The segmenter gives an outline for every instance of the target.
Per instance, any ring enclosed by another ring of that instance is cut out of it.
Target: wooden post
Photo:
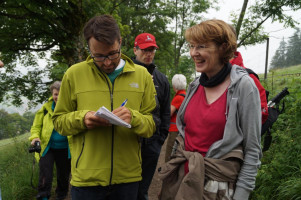
[[[266,54],[265,71],[264,76],[265,81],[267,78],[267,73],[268,63],[268,59],[269,45],[269,38],[267,38]]]

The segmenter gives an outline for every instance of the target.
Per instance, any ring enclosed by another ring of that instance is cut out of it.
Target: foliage
[[[256,187],[251,199],[268,200],[273,199],[277,200],[288,199],[300,199],[301,195],[300,190],[301,192],[301,139],[300,132],[301,124],[299,123],[301,119],[301,78],[297,76],[289,78],[280,74],[287,74],[286,70],[276,70],[272,72],[278,75],[273,76],[273,81],[264,84],[264,86],[267,90],[272,91],[272,97],[282,90],[284,87],[288,87],[290,94],[285,99],[285,112],[279,116],[279,117],[272,129],[273,141],[269,150],[264,153],[262,160],[262,165],[259,171],[256,181]],[[299,65],[290,70],[295,71],[301,71],[301,65]]]
[[[240,15],[232,14],[232,22],[235,27],[238,23],[239,25],[236,30],[237,33],[239,33],[238,38],[239,41],[238,46],[245,46],[263,42],[268,37],[267,33],[263,31],[262,25],[267,19],[271,19],[272,23],[277,21],[284,24],[285,27],[295,27],[298,22],[294,20],[291,16],[286,13],[284,8],[288,8],[292,10],[297,10],[301,8],[301,0],[271,0],[267,1],[261,0],[260,1],[256,1],[256,3],[248,8],[248,10],[246,11],[242,9]],[[248,4],[248,0],[244,0],[244,4]],[[241,22],[243,24],[240,26]]]
[[[135,36],[143,32],[149,32],[155,35],[160,48],[157,52],[156,63],[161,71],[171,79],[173,73],[185,73],[180,66],[183,59],[181,57],[186,55],[184,35],[185,30],[202,19],[202,14],[210,8],[216,8],[217,0],[131,0],[98,1],[94,0],[85,1],[81,0],[47,0],[43,1],[23,0],[1,0],[0,5],[0,44],[1,48],[0,59],[4,61],[6,68],[0,72],[0,102],[10,102],[18,106],[23,104],[22,97],[26,97],[29,101],[29,105],[33,106],[44,101],[49,95],[48,87],[53,81],[61,79],[64,73],[72,64],[82,61],[87,57],[86,44],[82,36],[82,30],[86,21],[95,15],[106,14],[112,14],[119,24],[123,40],[122,45],[122,50],[126,55],[133,56],[133,44]],[[301,4],[300,0],[274,0],[266,1],[260,0],[246,10],[241,10],[245,14],[238,17],[233,14],[233,25],[238,24],[240,45],[249,45],[264,41],[267,36],[263,31],[262,24],[268,19],[280,22],[292,27],[297,23],[283,11],[284,6],[293,10],[300,9]],[[38,59],[47,59],[47,67],[43,69],[39,66]],[[245,0],[245,5],[249,2]]]
[[[161,72],[166,73],[167,69],[172,68],[172,58],[173,50],[171,42],[172,38],[174,37],[172,32],[171,32],[166,29],[166,25],[169,23],[172,16],[168,10],[167,4],[160,0],[153,0],[149,1],[143,0],[137,0],[135,1],[127,1],[120,5],[119,15],[121,19],[121,23],[129,25],[129,29],[123,36],[123,45],[122,52],[132,58],[134,57],[133,49],[135,37],[139,34],[144,32],[148,32],[152,34],[156,37],[156,41],[159,48],[156,53],[155,62]]]
[[[283,38],[283,40],[280,43],[280,45],[278,49],[276,50],[275,54],[272,59],[271,62],[271,69],[275,67],[276,66],[280,66],[281,68],[286,66],[287,65],[286,60],[287,62],[286,53],[286,47],[287,45]]]
[[[201,14],[206,12],[210,8],[215,6],[216,0],[203,0],[199,1],[193,0],[176,0],[178,1],[171,0],[167,1],[169,5],[170,11],[174,20],[174,25],[171,29],[174,31],[174,35],[172,43],[173,43],[173,68],[170,69],[174,70],[176,74],[177,73],[181,72],[178,67],[180,63],[180,58],[183,54],[187,52],[187,49],[183,48],[185,44],[185,40],[184,35],[186,29],[200,22],[203,18]]]
[[[301,33],[299,28],[296,28],[294,34],[290,38],[288,42],[286,43],[283,39],[275,54],[272,59],[271,64],[271,68],[285,68],[289,66],[293,66],[299,64],[301,64]]]
[[[0,112],[0,139],[3,139],[13,137],[22,134],[22,133],[29,132],[32,124],[33,123],[34,115],[33,113],[29,112],[24,113],[23,116],[21,116],[17,113],[10,114],[5,111],[1,109]]]
[[[27,97],[31,102],[36,104],[44,101],[48,96],[48,87],[50,83],[61,78],[66,68],[76,63],[85,59],[87,55],[85,48],[85,42],[82,36],[82,30],[86,21],[95,15],[109,13],[114,15],[117,1],[103,1],[61,0],[51,1],[12,0],[8,1],[0,1],[0,22],[1,26],[0,33],[1,59],[5,64],[6,71],[0,74],[0,102],[10,99],[14,105],[22,105],[21,95]],[[48,63],[48,70],[39,69],[37,59],[46,57],[45,51],[51,52],[51,59]],[[26,72],[22,73],[18,66],[20,65],[24,66]],[[31,52],[36,52],[35,57]],[[52,69],[53,68],[61,68],[60,70]]]

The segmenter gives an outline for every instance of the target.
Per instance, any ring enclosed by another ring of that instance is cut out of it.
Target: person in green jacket
[[[151,137],[155,131],[155,124],[152,113],[156,106],[155,96],[156,92],[151,76],[144,67],[134,64],[128,57],[121,53],[121,40],[120,31],[117,23],[113,17],[109,15],[95,16],[87,22],[83,31],[90,54],[86,60],[70,67],[66,72],[62,80],[61,93],[53,117],[55,129],[63,135],[70,136],[71,154],[71,183],[72,187],[71,192],[72,200],[92,200],[97,199],[132,200],[137,198],[138,185],[141,180],[141,150],[140,137]],[[105,119],[94,115],[95,111],[104,106],[114,114],[131,125],[131,128],[111,124]],[[127,103],[124,106],[125,99]]]
[[[31,145],[34,146],[36,141],[40,142],[41,150],[40,154],[36,152],[35,155],[36,158],[39,162],[39,169],[40,167],[39,176],[38,192],[37,199],[40,200],[46,200],[50,198],[51,192],[53,175],[53,171],[54,161],[56,165],[57,177],[56,200],[62,200],[67,196],[69,187],[69,180],[71,167],[70,164],[70,154],[67,137],[59,134],[54,128],[52,118],[53,112],[57,102],[60,90],[61,81],[56,81],[49,87],[52,95],[48,100],[36,114],[33,124],[31,128],[31,135],[28,139],[31,141]]]

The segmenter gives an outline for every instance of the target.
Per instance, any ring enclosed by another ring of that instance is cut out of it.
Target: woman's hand
[[[34,146],[35,142],[38,141],[41,143],[41,142],[40,138],[35,138],[31,141],[31,145]]]

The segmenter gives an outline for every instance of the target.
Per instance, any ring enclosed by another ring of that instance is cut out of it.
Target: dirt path
[[[158,177],[158,167],[162,165],[165,161],[165,157],[166,141],[168,140],[165,140],[165,142],[162,147],[160,156],[158,162],[156,171],[151,184],[149,190],[149,200],[158,200],[158,194],[160,191],[162,184],[161,180]]]
[[[161,186],[162,184],[157,175],[157,169],[156,171],[151,184],[149,190],[149,200],[158,200],[158,194],[161,188]],[[163,163],[164,163],[165,157],[165,153],[166,145],[164,142],[164,145],[162,147],[161,152],[158,163],[157,168]],[[68,197],[64,200],[71,200],[70,191],[68,195]],[[50,200],[55,200],[55,195],[54,195],[52,196],[51,196]]]

